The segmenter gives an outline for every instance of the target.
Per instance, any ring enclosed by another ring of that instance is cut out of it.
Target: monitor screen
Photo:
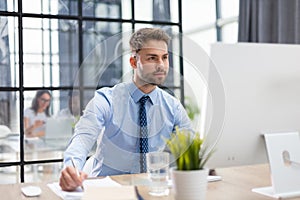
[[[268,163],[263,133],[294,131],[300,131],[300,45],[267,44],[247,43],[227,44],[217,43],[212,45],[211,52],[211,59],[221,78],[225,96],[223,100],[213,99],[209,101],[224,101],[224,118],[223,118],[221,131],[217,133],[213,131],[215,129],[210,122],[212,120],[206,120],[204,129],[211,141],[217,141],[215,148],[215,152],[207,164],[208,167],[213,168],[255,164],[264,163]],[[213,106],[207,105],[204,115],[211,118],[218,117],[211,114],[214,110]],[[217,93],[220,91],[213,91],[215,87],[209,87],[212,93]],[[208,76],[208,82],[209,86],[214,84]]]

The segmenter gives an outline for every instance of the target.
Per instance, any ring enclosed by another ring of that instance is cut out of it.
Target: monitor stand
[[[286,198],[299,197],[300,195],[300,140],[298,132],[285,132],[283,133],[270,133],[264,134],[267,151],[269,160],[272,182],[272,186],[268,187],[254,188],[252,191],[263,195],[275,198]]]
[[[300,191],[296,192],[279,193],[276,193],[273,188],[272,186],[270,186],[268,187],[253,188],[252,190],[253,192],[270,197],[278,199],[291,198],[299,197],[300,195]]]

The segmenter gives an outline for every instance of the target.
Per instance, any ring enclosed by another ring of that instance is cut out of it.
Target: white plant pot
[[[207,185],[207,183],[208,169],[198,170],[184,171],[180,171],[172,168],[171,172],[173,187],[174,192],[174,196],[176,200],[204,200],[206,195]]]

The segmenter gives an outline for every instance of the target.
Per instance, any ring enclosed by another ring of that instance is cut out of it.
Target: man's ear
[[[137,65],[136,57],[132,57],[134,56],[130,57],[130,65],[133,66],[131,67],[135,69],[137,67],[136,63]]]

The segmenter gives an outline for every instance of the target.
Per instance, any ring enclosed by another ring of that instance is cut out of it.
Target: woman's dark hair
[[[70,90],[68,94],[69,99],[68,102],[68,107],[72,115],[74,115],[72,106],[72,102],[74,97],[80,97],[80,92],[76,90]]]
[[[38,99],[44,94],[46,93],[47,94],[51,97],[52,97],[50,92],[47,90],[41,90],[37,91],[35,96],[33,100],[32,101],[31,109],[35,112],[36,116],[39,108],[39,106]],[[49,104],[46,109],[45,112],[46,116],[50,117],[50,113],[49,108],[50,108],[50,104]]]

